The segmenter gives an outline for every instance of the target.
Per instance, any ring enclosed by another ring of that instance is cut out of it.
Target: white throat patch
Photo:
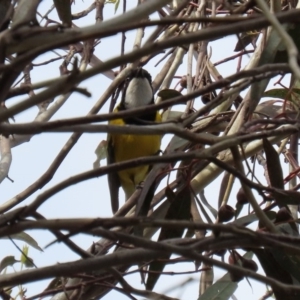
[[[153,97],[153,92],[149,82],[146,78],[133,78],[129,83],[129,84],[126,90],[125,99],[124,103],[126,108],[136,108],[140,106],[146,105],[150,103]]]

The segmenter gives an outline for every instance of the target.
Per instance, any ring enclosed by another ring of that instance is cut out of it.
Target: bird
[[[160,150],[161,141],[162,135],[146,135],[124,134],[108,134],[107,141],[107,164],[117,163],[146,156],[158,155]],[[154,104],[154,95],[151,76],[145,69],[140,67],[131,71],[124,83],[124,87],[120,103],[115,107],[114,112],[119,112]],[[134,167],[117,172],[108,173],[108,183],[110,192],[112,209],[113,213],[117,212],[119,208],[119,189],[121,186],[125,193],[126,201],[133,194],[139,184],[144,181],[151,169],[151,165],[143,165]],[[126,126],[127,125],[136,125],[140,126],[151,123],[158,123],[162,121],[161,115],[158,111],[148,112],[145,108],[145,113],[137,117],[121,118],[109,121],[110,125]]]

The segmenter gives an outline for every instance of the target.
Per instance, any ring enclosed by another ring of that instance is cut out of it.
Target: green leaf
[[[210,204],[207,200],[205,196],[203,197],[201,197],[201,202],[200,203],[202,202],[209,210],[214,217],[217,218],[218,212],[214,207],[210,205]],[[203,193],[204,196],[204,191],[200,192]],[[201,196],[201,194],[199,195]]]
[[[286,271],[298,281],[299,284],[300,282],[300,263],[299,259],[295,256],[291,256],[286,254],[285,252],[280,250],[275,247],[273,247],[272,249],[271,247],[271,252],[273,255],[275,259],[284,270]]]
[[[190,214],[191,198],[191,194],[189,186],[187,186],[175,194],[171,189],[166,189],[166,194],[168,199],[171,204],[167,212],[166,216],[166,220],[190,220],[191,215]],[[153,289],[163,270],[165,266],[165,263],[160,261],[155,261],[150,264],[149,269],[150,272],[147,279],[146,284],[146,289],[151,290]],[[158,241],[162,241],[168,239],[183,237],[182,236],[184,232],[184,228],[172,229],[162,228],[159,236]],[[167,254],[163,258],[168,260],[171,254]]]
[[[217,281],[205,291],[205,293],[201,295],[198,299],[199,300],[227,300],[232,296],[236,289],[237,289],[238,285],[236,282],[232,282],[230,277],[230,273],[228,271],[224,276]],[[247,259],[251,259],[253,255],[253,252],[249,251],[242,256]]]
[[[284,183],[283,174],[280,162],[278,153],[277,152],[272,145],[267,139],[263,139],[263,145],[266,156],[266,159],[268,174],[270,180],[271,186],[275,188],[284,190]],[[284,191],[282,192],[273,192],[272,194],[274,197],[277,204],[281,206],[285,206],[289,204],[300,204],[299,195],[297,198],[291,197],[295,193],[290,193],[290,191]],[[296,192],[298,195],[300,194]]]
[[[7,256],[3,258],[0,263],[0,274],[6,267],[10,266],[12,266],[16,263],[21,261],[16,260],[14,256]]]
[[[292,24],[294,25],[289,25],[287,31],[288,33],[292,38],[299,52],[300,48],[300,25],[298,24]],[[280,51],[277,51],[274,61],[274,63],[287,63],[288,61],[288,55],[286,50],[285,49],[281,50],[280,48]]]
[[[107,4],[115,4],[115,8],[114,13],[116,13],[118,9],[120,2],[120,0],[108,0],[104,3]]]
[[[159,91],[157,95],[162,99],[162,101],[177,97],[182,96],[182,94],[178,91],[174,89],[166,89]]]
[[[234,51],[237,52],[243,50],[244,50],[251,42],[254,46],[259,35],[259,32],[257,31],[247,31],[249,32],[244,32],[239,35],[239,39],[235,47]]]
[[[262,97],[267,97],[278,98],[284,100],[288,100],[294,103],[295,101],[298,102],[300,101],[297,101],[299,96],[300,96],[300,89],[295,88],[293,89],[272,89],[265,92],[264,93]]]
[[[242,226],[246,226],[256,221],[258,221],[256,214],[249,214],[249,215],[241,217],[241,218],[234,220],[236,221],[230,222],[230,224],[235,225]],[[272,211],[271,211],[264,212],[270,220],[275,220],[276,216],[276,212]]]
[[[12,14],[8,15],[8,13],[9,9],[12,4],[11,5],[11,0],[1,0],[0,3],[0,29],[1,31],[5,29],[9,26],[11,15]]]
[[[260,113],[255,116],[261,118],[261,114],[265,115],[271,118],[273,118],[282,113],[283,109],[282,110],[282,105],[278,105],[275,103],[278,103],[278,100],[268,100],[261,103],[256,107],[255,112],[258,113]]]
[[[13,239],[20,240],[26,242],[27,244],[40,251],[43,251],[38,244],[31,236],[24,232],[21,232],[16,234],[10,235],[10,238]]]
[[[272,89],[265,92],[264,91],[263,97],[267,97],[278,98],[284,100],[291,100],[291,97],[293,93],[300,95],[300,89],[292,89],[292,91],[288,89],[283,89],[283,88],[281,89]]]
[[[182,138],[175,135],[176,136],[173,136],[167,148],[169,153],[173,152],[187,145],[187,144],[191,142],[187,140]]]
[[[25,267],[30,268],[34,267],[33,259],[28,256],[29,251],[29,247],[26,245],[24,245],[22,251],[21,258],[21,262]]]
[[[22,250],[21,257],[21,263],[24,264],[27,258],[26,258],[28,255],[29,251],[29,247],[26,245],[24,245]]]
[[[71,7],[70,0],[53,0],[59,17],[65,26],[70,27],[72,26],[72,22]]]
[[[205,293],[201,295],[198,299],[199,300],[228,300],[233,294],[236,290],[238,286],[238,284],[234,282],[231,281],[229,272],[227,273],[215,283],[206,290]]]
[[[261,266],[268,277],[275,279],[282,283],[289,284],[293,285],[293,280],[291,274],[282,267],[274,257],[274,256],[270,249],[253,249],[253,251],[257,257],[259,261]],[[294,292],[296,293],[292,296],[296,296],[293,298],[288,298],[287,295],[286,291],[276,287],[277,286],[272,286],[273,291],[275,295],[276,299],[300,299],[300,293],[298,292]],[[293,295],[288,295],[291,296]]]
[[[289,222],[287,222],[276,225],[276,229],[280,232],[287,235],[297,236],[299,235],[297,229],[297,227],[293,221]]]
[[[300,193],[296,191],[290,190],[283,190],[281,191],[273,191],[272,194],[278,203],[282,205],[282,206],[291,205],[293,204],[296,205],[300,204]]]
[[[64,283],[64,279],[61,277],[56,277],[55,279],[51,280],[47,287],[43,290],[45,291],[43,292],[55,289],[60,288],[62,287]]]
[[[118,9],[120,2],[120,0],[117,0],[115,4],[115,9],[114,13],[116,13]]]
[[[157,208],[156,208],[151,216],[154,220],[164,219],[169,209],[170,205],[171,204],[167,201],[165,201]],[[143,237],[148,239],[152,238],[155,233],[161,228],[157,227],[150,227],[144,229]]]
[[[167,110],[162,113],[162,122],[173,120],[177,120],[182,116],[183,112],[181,111],[171,111]]]
[[[277,152],[269,141],[268,139],[263,139],[263,146],[266,156],[266,158],[268,173],[271,185],[273,187],[281,189],[284,189],[284,182],[282,170],[280,162],[278,153]]]

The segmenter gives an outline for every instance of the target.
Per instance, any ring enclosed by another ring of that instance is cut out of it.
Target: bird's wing
[[[111,199],[111,204],[113,213],[117,212],[119,208],[119,189],[121,185],[120,182],[119,176],[118,176],[117,172],[112,172],[108,174],[108,180],[110,193]],[[107,155],[107,165],[115,163],[114,158],[114,151],[112,142],[112,138],[108,135]]]

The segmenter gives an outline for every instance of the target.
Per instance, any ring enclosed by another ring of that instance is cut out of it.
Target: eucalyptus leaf
[[[223,277],[218,280],[211,286],[197,299],[200,300],[227,300],[232,296],[236,289],[237,289],[238,285],[236,282],[232,282],[230,277],[230,273],[228,271]],[[247,259],[251,259],[253,255],[253,252],[249,251],[242,256]]]
[[[182,94],[178,91],[174,89],[166,89],[159,91],[157,95],[162,99],[162,101],[177,97],[182,96]]]
[[[169,111],[167,110],[162,113],[162,122],[170,121],[173,120],[177,120],[181,117],[183,113],[180,111],[171,111],[173,110]]]
[[[72,26],[72,20],[71,9],[71,5],[69,0],[53,0],[59,17],[65,26],[70,27]]]
[[[300,260],[295,256],[289,255],[287,254],[283,251],[275,247],[271,249],[271,252],[276,260],[280,266],[282,268],[285,270],[298,281],[298,286],[300,283]]]
[[[40,251],[43,251],[41,247],[38,244],[31,236],[24,232],[21,232],[16,234],[10,235],[10,238],[13,239],[20,240],[27,243],[27,244]],[[3,238],[6,239],[6,237]]]
[[[167,188],[166,193],[168,199],[171,204],[167,212],[165,219],[168,220],[189,220],[191,216],[190,214],[191,200],[191,192],[188,185],[181,190],[175,193],[171,189]],[[152,290],[160,276],[165,266],[165,263],[161,261],[153,261],[149,267],[149,274],[146,282],[146,286],[147,290]],[[158,241],[161,241],[169,239],[182,237],[184,232],[184,228],[180,228],[176,229],[162,228],[159,236]],[[169,259],[171,254],[167,254],[163,257],[165,260]]]
[[[256,221],[258,221],[256,214],[251,214],[247,215],[237,219],[230,223],[231,224],[241,226],[246,226]],[[272,211],[269,211],[265,212],[266,216],[271,220],[275,220],[276,216],[276,212]]]
[[[12,266],[16,263],[20,261],[16,260],[14,256],[7,256],[3,258],[0,263],[0,274],[6,267],[10,266]]]
[[[288,90],[290,89],[285,89],[281,88],[283,89],[272,89],[265,92],[264,93],[262,97],[267,97],[278,98],[284,100],[291,100],[291,98],[293,94],[294,93],[298,95],[300,95],[300,89],[296,89]]]

